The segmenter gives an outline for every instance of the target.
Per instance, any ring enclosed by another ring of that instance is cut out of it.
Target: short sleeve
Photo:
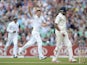
[[[60,17],[58,16],[56,16],[55,21],[56,24],[58,24],[60,20]]]

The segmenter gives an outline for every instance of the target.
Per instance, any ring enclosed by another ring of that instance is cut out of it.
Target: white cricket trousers
[[[67,47],[67,48],[69,55],[69,59],[70,61],[73,57],[72,44],[70,40],[69,41],[68,33],[64,31],[65,32],[59,33],[61,32],[56,30],[55,32],[56,36],[56,46],[54,50],[54,55],[55,59],[57,59],[60,51],[62,47],[62,44],[60,43],[64,42]],[[63,37],[62,33],[66,34],[65,35],[65,37]]]
[[[39,59],[40,57],[44,57],[43,53],[41,52],[43,52],[42,49],[42,41],[40,35],[40,33],[36,31],[32,31],[32,36],[30,40],[21,48],[21,52],[25,50],[27,48],[33,45],[33,43],[34,45],[36,41],[37,42],[38,48]]]
[[[15,34],[8,33],[8,38],[5,48],[4,49],[6,53],[8,49],[8,47],[11,45],[12,41],[14,46],[13,47],[13,55],[16,56],[17,56],[17,54],[18,50],[17,52],[18,47],[18,43],[17,45],[18,41],[18,34],[15,33]]]

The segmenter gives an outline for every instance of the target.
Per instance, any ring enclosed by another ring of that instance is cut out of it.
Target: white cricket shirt
[[[66,20],[65,16],[61,13],[60,13],[56,16],[55,23],[58,24],[58,28],[59,27],[61,31],[66,31]]]
[[[9,23],[7,27],[7,32],[9,33],[13,33],[15,30],[17,34],[19,30],[19,26],[18,23],[16,23],[13,21]]]
[[[33,31],[39,31],[39,30],[41,27],[43,22],[45,22],[45,18],[44,20],[43,16],[38,17],[36,14],[33,18],[32,27],[33,25]]]

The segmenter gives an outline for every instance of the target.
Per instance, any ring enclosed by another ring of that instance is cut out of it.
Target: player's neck
[[[15,24],[18,22],[14,21]]]
[[[40,18],[40,15],[38,15],[36,16]]]

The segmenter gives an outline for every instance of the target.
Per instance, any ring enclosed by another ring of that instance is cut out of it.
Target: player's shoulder
[[[43,18],[45,16],[42,15],[39,17]]]
[[[40,19],[44,20],[45,19],[44,16],[43,17],[41,14]]]
[[[18,27],[19,25],[19,23],[17,22]]]
[[[12,20],[10,23],[9,21],[9,25],[12,25],[13,24]]]
[[[64,19],[66,17],[61,13],[59,13],[57,17],[57,18]]]
[[[56,19],[60,18],[62,17],[58,14],[56,17]]]
[[[58,16],[61,17],[64,15],[61,13],[59,13]]]
[[[33,15],[32,18],[36,18],[36,15]]]

